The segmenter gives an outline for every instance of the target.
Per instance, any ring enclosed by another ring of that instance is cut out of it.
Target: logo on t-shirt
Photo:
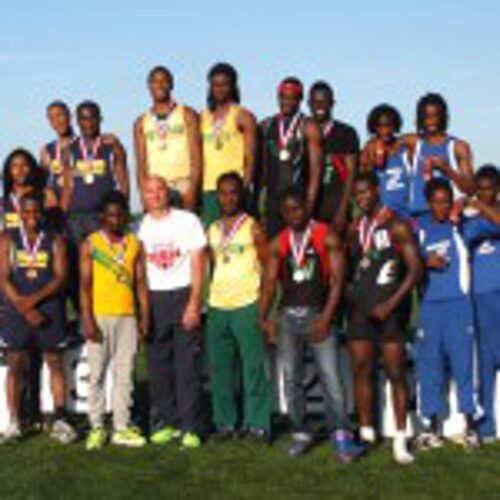
[[[163,269],[168,269],[173,267],[181,257],[181,250],[177,247],[172,244],[154,244],[152,251],[147,254],[147,260],[156,267]]]

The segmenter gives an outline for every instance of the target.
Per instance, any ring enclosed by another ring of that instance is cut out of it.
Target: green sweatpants
[[[238,420],[235,387],[236,371],[238,359],[242,362],[244,405],[243,427],[255,427],[270,430],[271,398],[270,383],[266,373],[265,362],[265,349],[264,340],[259,327],[258,316],[258,307],[255,303],[248,306],[232,310],[224,310],[213,308],[208,309],[207,328],[207,344],[212,386],[212,399],[214,422],[217,428],[235,428]]]

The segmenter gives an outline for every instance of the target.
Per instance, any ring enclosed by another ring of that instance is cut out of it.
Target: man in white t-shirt
[[[200,220],[190,212],[170,207],[169,190],[164,178],[153,176],[145,180],[142,193],[147,212],[140,225],[138,235],[145,248],[151,309],[151,332],[149,350],[149,371],[152,433],[150,440],[155,444],[166,444],[180,437],[183,448],[198,448],[201,444],[200,432],[202,427],[200,322],[202,285],[204,275],[206,239]]]

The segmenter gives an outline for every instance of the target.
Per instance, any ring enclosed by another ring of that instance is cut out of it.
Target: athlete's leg
[[[44,352],[44,361],[46,362],[49,369],[51,391],[54,402],[54,406],[56,415],[63,413],[65,409],[66,389],[66,382],[63,358],[63,353],[59,351]]]
[[[405,343],[398,341],[382,342],[381,349],[385,372],[391,384],[394,411],[397,430],[405,430],[406,426],[408,405],[408,390],[406,378],[406,352]]]
[[[8,368],[7,373],[6,384],[7,402],[11,424],[12,423],[18,424],[19,418],[21,395],[21,391],[23,380],[24,370],[27,359],[27,352],[18,350],[7,350],[7,364]]]
[[[368,427],[373,428],[374,422],[373,406],[374,400],[374,390],[373,379],[375,356],[375,345],[372,340],[364,339],[349,339],[348,346],[354,378],[354,392],[356,405],[359,416],[359,423],[361,427]]]

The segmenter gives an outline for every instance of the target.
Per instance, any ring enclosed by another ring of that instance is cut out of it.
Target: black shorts
[[[53,300],[43,304],[40,308],[40,312],[45,316],[46,320],[44,324],[37,328],[32,328],[13,306],[9,305],[4,306],[2,321],[2,347],[8,350],[18,350],[23,351],[33,349],[33,348],[41,351],[55,351],[63,349],[67,346],[68,339],[64,309],[64,305],[61,301]]]
[[[353,340],[370,340],[378,342],[405,342],[408,337],[408,329],[410,314],[410,303],[406,302],[401,305],[383,322],[375,321],[368,317],[369,310],[354,307],[350,308],[348,315],[347,330],[347,338]]]

